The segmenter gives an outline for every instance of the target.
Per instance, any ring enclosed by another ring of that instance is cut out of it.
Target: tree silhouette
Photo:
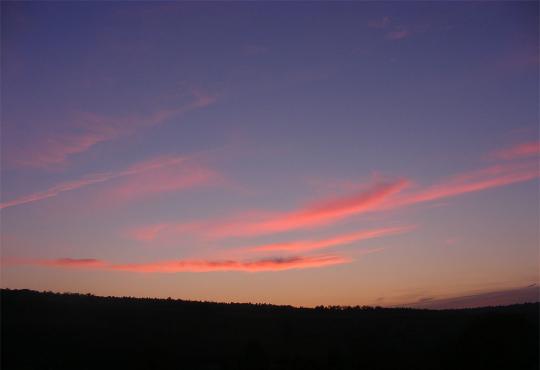
[[[196,370],[219,369],[235,370],[254,369],[258,370],[319,369],[341,370],[410,369],[420,370],[453,369],[538,369],[539,323],[539,303],[475,309],[434,311],[398,308],[322,306],[312,309],[283,306],[194,302],[171,299],[147,299],[100,297],[92,295],[41,293],[25,290],[1,290],[1,366],[2,370],[23,369],[183,369]]]

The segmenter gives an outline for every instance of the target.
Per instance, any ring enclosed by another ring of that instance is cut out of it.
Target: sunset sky
[[[539,284],[538,2],[426,2],[285,2],[273,3],[251,2],[2,2],[1,283],[2,287],[87,293],[300,305],[399,305],[513,291]]]

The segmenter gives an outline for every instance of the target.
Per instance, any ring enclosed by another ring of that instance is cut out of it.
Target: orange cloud
[[[111,172],[99,173],[87,175],[80,179],[61,183],[54,186],[46,190],[18,197],[8,201],[0,203],[0,209],[2,209],[24,204],[38,201],[57,196],[61,193],[78,189],[95,184],[105,182],[114,179],[139,174],[144,172],[182,163],[188,160],[184,157],[178,156],[163,156],[148,161],[144,161],[129,167],[124,170],[116,172]]]
[[[30,265],[52,267],[85,269],[89,268],[133,272],[156,273],[199,272],[224,271],[261,272],[266,271],[280,271],[294,269],[314,268],[347,263],[351,260],[342,256],[330,255],[321,255],[323,256],[275,258],[247,261],[226,260],[220,261],[194,260],[172,260],[149,263],[119,264],[113,264],[98,260],[92,259],[72,259],[68,258],[49,260],[13,260],[4,262],[13,265]]]
[[[492,157],[497,159],[510,160],[527,157],[540,155],[540,141],[535,141],[531,142],[528,142],[515,145],[511,147],[496,151],[492,153]]]
[[[292,242],[270,244],[247,248],[248,251],[257,252],[282,251],[295,252],[302,252],[328,248],[340,245],[349,244],[353,242],[397,234],[409,231],[414,227],[408,226],[401,226],[403,227],[379,228],[381,229],[368,230],[347,234],[341,235],[331,238],[319,240],[300,241]]]

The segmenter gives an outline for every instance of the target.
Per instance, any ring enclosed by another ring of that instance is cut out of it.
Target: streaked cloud
[[[379,180],[361,189],[339,197],[323,198],[295,210],[284,212],[258,212],[246,213],[240,216],[231,216],[232,221],[226,220],[203,220],[184,223],[161,223],[150,225],[144,225],[130,229],[126,234],[132,239],[147,242],[156,240],[160,236],[168,235],[172,236],[184,233],[195,233],[211,239],[219,239],[233,237],[245,237],[265,235],[319,227],[335,223],[346,218],[365,213],[378,210],[387,200],[393,197],[409,185],[409,181],[404,179],[395,179],[393,180]],[[373,230],[374,235],[384,230],[390,232],[388,229]],[[366,232],[365,237],[372,234]],[[358,184],[354,187],[358,190]]]
[[[221,176],[215,171],[205,167],[191,163],[186,162],[183,166],[167,166],[150,171],[140,172],[129,177],[118,181],[113,185],[108,187],[101,192],[100,197],[114,203],[121,202],[127,202],[137,198],[145,197],[153,195],[168,193],[201,186],[215,184],[221,181]]]
[[[403,28],[395,30],[386,33],[386,38],[390,40],[399,40],[404,39],[410,36],[412,33],[411,31]]]
[[[167,166],[177,165],[186,161],[187,157],[177,156],[163,156],[149,160],[137,163],[123,170],[116,172],[109,172],[90,174],[76,180],[64,182],[53,186],[43,191],[39,191],[31,194],[25,195],[0,203],[0,209],[12,207],[20,205],[39,201],[60,195],[62,193],[86,187],[92,185],[127,176],[137,175],[147,171],[153,170]]]
[[[280,271],[294,269],[300,269],[315,268],[347,263],[352,261],[345,257],[337,255],[321,255],[305,257],[301,256],[281,258],[271,258],[247,261],[231,260],[169,260],[147,263],[115,264],[93,259],[75,259],[67,258],[47,260],[42,259],[38,260],[26,259],[21,259],[2,262],[6,265],[29,265],[49,267],[85,269],[91,268],[96,269],[121,271],[143,273],[167,273],[190,272],[231,271],[251,272]]]
[[[506,162],[457,174],[430,186],[412,186],[410,180],[400,179],[377,181],[359,191],[349,193],[339,197],[321,199],[313,203],[288,212],[273,212],[263,211],[247,212],[243,215],[230,217],[226,220],[219,221],[203,220],[187,223],[171,223],[143,226],[132,229],[131,234],[137,240],[154,240],[158,235],[172,231],[197,233],[210,238],[244,237],[266,235],[318,227],[329,225],[350,217],[370,212],[381,212],[422,203],[426,203],[532,180],[539,177],[540,173],[536,161],[528,160],[524,161]],[[358,187],[348,184],[347,188]]]
[[[82,258],[78,259],[70,258],[48,259],[28,259],[12,258],[6,259],[4,258],[1,263],[7,266],[30,265],[36,266],[55,267],[63,268],[86,269],[99,269],[104,268],[107,264],[106,262],[101,260],[89,258]]]
[[[260,272],[269,271],[280,271],[294,269],[299,269],[314,268],[347,263],[351,261],[347,258],[342,256],[332,255],[325,255],[321,256],[299,257],[276,258],[264,259],[250,261],[244,261],[228,260],[218,261],[196,260],[165,261],[153,263],[114,265],[110,268],[114,270],[136,272],[163,272],[167,273],[182,272],[195,272],[228,271]]]
[[[485,190],[531,180],[539,177],[540,173],[536,161],[523,163],[497,165],[461,174],[456,175],[441,183],[426,188],[413,193],[406,194],[401,196],[393,202],[388,202],[381,207],[382,209],[400,207],[413,204],[438,200],[442,199]]]
[[[519,159],[532,156],[536,156],[540,155],[540,141],[532,141],[528,142],[522,143],[506,148],[496,151],[491,154],[491,157],[497,159],[508,160]]]
[[[243,220],[217,225],[211,232],[213,236],[221,237],[261,235],[301,229],[330,224],[345,218],[374,210],[385,200],[401,191],[410,183],[404,179],[378,181],[372,184],[366,189],[350,195],[338,198],[322,200],[293,211],[273,214],[253,221],[251,215],[249,220]]]
[[[145,241],[143,242],[151,241],[155,240],[158,234],[162,231],[169,227],[169,224],[163,223],[164,224],[159,224],[144,226],[138,228],[134,228],[127,231],[126,234],[129,238],[140,241]]]
[[[387,40],[399,40],[404,39],[412,35],[413,32],[407,27],[403,27],[395,22],[388,16],[384,16],[377,19],[373,19],[367,22],[368,27],[374,29],[379,30],[384,33]]]
[[[370,230],[366,230],[353,233],[344,234],[329,238],[317,240],[309,240],[269,244],[246,248],[245,251],[258,252],[272,252],[276,251],[297,252],[303,252],[329,248],[341,245],[344,245],[359,241],[403,233],[412,230],[413,226],[402,226],[400,227],[396,227],[382,228]]]
[[[100,143],[114,140],[130,134],[138,130],[159,125],[169,119],[179,116],[193,110],[205,107],[213,103],[217,98],[199,90],[193,90],[189,101],[175,108],[161,109],[145,115],[135,114],[114,117],[110,116],[102,116],[91,113],[79,113],[75,115],[73,127],[69,132],[52,133],[36,140],[28,147],[18,148],[10,156],[14,165],[41,168],[57,167],[65,164],[72,155],[85,152]]]

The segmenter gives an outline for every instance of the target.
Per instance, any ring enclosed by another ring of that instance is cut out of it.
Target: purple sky
[[[2,147],[1,253],[3,287],[107,294],[306,305],[331,304],[402,304],[505,292],[539,283],[538,140],[538,2],[276,2],[2,2]]]

